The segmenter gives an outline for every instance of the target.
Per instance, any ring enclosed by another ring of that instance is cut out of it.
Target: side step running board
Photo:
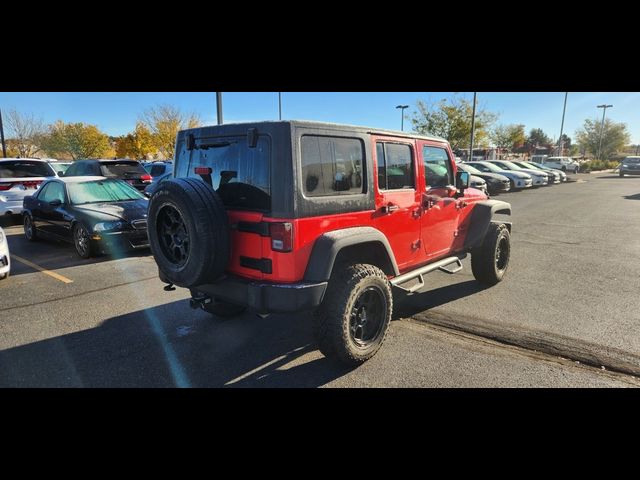
[[[406,273],[392,279],[390,282],[393,286],[397,287],[405,291],[412,293],[422,288],[425,284],[423,276],[436,270],[451,274],[454,274],[462,270],[463,266],[460,257],[449,257]],[[405,287],[403,285],[408,283],[412,280],[417,280],[417,282]],[[454,264],[456,265],[452,269],[444,268]]]

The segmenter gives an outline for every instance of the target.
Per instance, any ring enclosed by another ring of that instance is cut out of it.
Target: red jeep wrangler
[[[461,259],[471,252],[472,272],[478,281],[492,286],[501,280],[509,264],[511,223],[494,220],[494,214],[511,214],[510,204],[489,199],[480,191],[469,188],[468,173],[456,171],[455,159],[446,140],[400,132],[303,121],[283,121],[213,126],[182,131],[178,133],[174,167],[175,179],[162,183],[150,200],[148,227],[150,243],[163,282],[191,289],[191,305],[222,317],[238,315],[248,307],[260,314],[313,310],[316,337],[323,354],[354,366],[374,356],[386,337],[393,310],[392,286],[412,293],[424,286],[423,275],[436,270],[454,273],[462,269]]]

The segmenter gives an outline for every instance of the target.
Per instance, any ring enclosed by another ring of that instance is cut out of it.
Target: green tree
[[[513,150],[523,145],[526,139],[524,129],[524,125],[518,124],[512,124],[508,125],[499,125],[492,130],[489,135],[495,146],[499,148]]]
[[[48,127],[50,128],[43,144],[43,149],[51,156],[69,158],[73,160],[88,158],[101,158],[110,153],[111,147],[107,135],[102,132],[94,125],[88,125],[81,122],[77,123],[66,123],[62,121],[58,121]]]
[[[545,134],[543,130],[539,128],[535,128],[530,130],[530,132],[526,140],[526,144],[531,148],[545,147],[546,148],[552,144],[552,140],[549,136]]]
[[[194,114],[186,114],[182,112],[177,108],[169,105],[160,105],[144,111],[140,118],[140,122],[152,133],[153,145],[162,155],[166,159],[173,159],[174,155],[176,137],[179,130],[198,127],[202,122],[198,115]]]
[[[116,156],[120,158],[147,159],[149,155],[154,154],[157,150],[154,144],[153,134],[142,122],[138,122],[133,132],[123,136],[116,138]]]
[[[471,130],[471,120],[473,108],[473,102],[455,95],[451,98],[428,104],[419,100],[416,106],[417,110],[411,119],[414,131],[421,134],[440,136],[448,140],[452,149],[468,148],[470,144]],[[478,106],[476,111],[474,144],[479,145],[486,143],[490,126],[495,122],[498,116]]]
[[[42,143],[46,130],[43,120],[31,114],[22,114],[14,109],[6,112],[5,122],[12,146],[16,156],[23,158],[34,157],[36,153],[41,151]]]
[[[578,143],[582,150],[590,153],[594,156],[598,156],[598,150],[602,132],[602,146],[599,160],[608,159],[630,142],[630,136],[625,123],[618,123],[606,118],[603,129],[600,119],[586,119],[582,128],[577,130],[575,135]]]

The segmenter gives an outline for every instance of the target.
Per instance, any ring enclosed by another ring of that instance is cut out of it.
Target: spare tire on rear
[[[230,255],[230,228],[225,208],[218,194],[208,185],[199,179],[189,178],[180,178],[162,182],[150,200],[148,219],[148,233],[150,246],[162,279],[181,287],[189,288],[215,281],[222,275],[228,263]]]

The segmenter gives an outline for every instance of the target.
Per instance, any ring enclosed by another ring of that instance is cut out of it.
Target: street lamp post
[[[278,92],[278,96],[279,114],[279,120],[282,120],[282,100],[281,93],[283,92]]]
[[[559,141],[559,156],[563,156],[563,143],[562,139],[563,133],[563,129],[565,117],[568,92],[565,92],[564,104],[562,117],[560,134]]]
[[[477,92],[474,92],[473,103],[472,113],[471,132],[470,144],[469,161],[473,160],[474,139],[475,129],[475,124],[476,104]]]
[[[396,109],[401,109],[401,131],[403,131],[404,111],[407,108],[409,108],[409,105],[400,105],[396,106]]]
[[[598,160],[601,160],[602,150],[602,143],[604,126],[606,110],[607,108],[611,108],[614,106],[612,105],[608,105],[604,104],[602,105],[598,105],[597,108],[603,108],[603,115],[602,119],[600,137],[599,141],[598,154]]]
[[[217,123],[218,125],[222,125],[223,121],[222,98],[222,92],[216,92],[217,115]]]
[[[5,142],[3,125],[2,118],[1,109],[0,111],[0,139],[2,146],[3,158],[6,158],[7,154],[6,153],[6,146]]]

